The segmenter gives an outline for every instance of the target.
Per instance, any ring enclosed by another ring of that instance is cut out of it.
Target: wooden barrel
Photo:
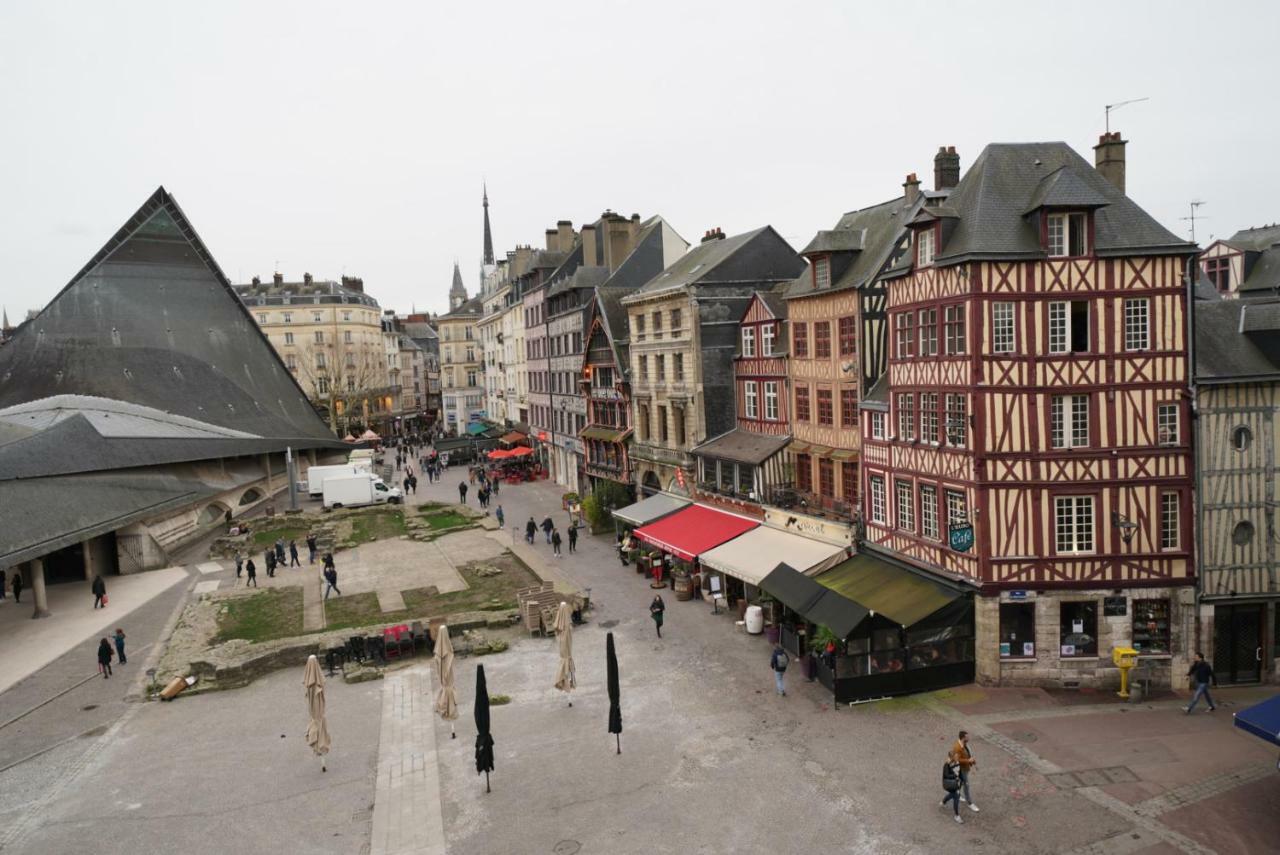
[[[691,577],[687,575],[675,576],[673,582],[673,586],[677,600],[682,601],[687,601],[693,599],[693,585]]]

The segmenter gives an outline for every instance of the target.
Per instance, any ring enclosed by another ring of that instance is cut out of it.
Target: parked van
[[[388,503],[397,504],[403,502],[403,492],[398,488],[388,487],[381,479],[366,472],[350,475],[333,476],[323,479],[323,504],[326,509]]]
[[[307,477],[308,493],[313,497],[320,497],[323,493],[323,483],[328,478],[338,476],[349,476],[362,472],[361,467],[349,463],[345,464],[318,466],[311,466],[307,471]]]

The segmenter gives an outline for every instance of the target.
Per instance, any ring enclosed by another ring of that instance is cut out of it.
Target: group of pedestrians
[[[15,568],[10,586],[16,603],[20,603],[20,595],[25,586],[22,571]],[[6,583],[7,577],[4,569],[0,567],[0,601],[6,599]]]
[[[111,640],[105,637],[101,639],[97,651],[97,659],[99,670],[105,680],[114,674],[111,666],[113,655],[117,657],[120,665],[127,664],[127,659],[125,651],[125,634],[122,628],[118,628],[111,638],[114,642],[115,652],[113,653]]]

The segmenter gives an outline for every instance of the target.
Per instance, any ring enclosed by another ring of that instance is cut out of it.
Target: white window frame
[[[1089,448],[1089,415],[1090,403],[1088,394],[1051,395],[1050,404],[1051,449]]]
[[[324,344],[324,332],[320,330],[316,330],[314,333],[314,342],[318,344]]]
[[[940,539],[938,519],[937,487],[922,483],[919,487],[919,496],[921,527],[921,536],[935,540]]]
[[[285,344],[290,345],[294,345],[294,336],[293,332],[286,332],[284,335],[285,340]]]
[[[913,346],[915,313],[909,310],[897,313],[895,317],[895,351],[898,358],[909,358],[913,356],[914,350]]]
[[[1086,334],[1090,340],[1085,350],[1080,352],[1089,352],[1092,347],[1092,330],[1088,329],[1091,311],[1088,307],[1089,301],[1067,300],[1069,301],[1053,301],[1048,304],[1048,350],[1050,354],[1059,355],[1073,353],[1072,344],[1074,337],[1073,305],[1080,302],[1085,303],[1084,322],[1086,326]]]
[[[764,415],[766,421],[779,421],[778,403],[779,399],[779,386],[778,381],[766,381],[764,384]]]
[[[267,313],[259,313],[257,316],[260,325],[268,325],[268,318],[269,317]]]
[[[741,331],[742,357],[753,357],[756,355],[755,344],[755,330],[753,326],[743,326]]]
[[[828,257],[822,257],[815,260],[814,265],[814,276],[815,288],[820,289],[829,288],[831,283],[830,276],[830,262]]]
[[[874,411],[870,413],[871,425],[871,434],[873,440],[885,440],[885,421],[886,413],[878,411]]]
[[[773,323],[766,323],[761,326],[760,345],[760,352],[761,356],[768,357],[772,356],[774,352],[774,345],[775,335]]]
[[[912,482],[905,480],[895,480],[895,496],[896,528],[914,533],[916,531],[915,524],[914,492]]]
[[[1049,257],[1054,258],[1083,257],[1089,255],[1090,251],[1088,239],[1088,216],[1081,212],[1065,212],[1048,214],[1046,247]],[[1076,235],[1078,230],[1081,252],[1074,254],[1070,253],[1072,237]]]
[[[896,400],[897,408],[898,440],[904,442],[914,441],[916,437],[915,402],[915,393],[899,393]]]
[[[870,505],[871,521],[880,524],[886,524],[886,484],[883,476],[874,475],[869,477]]]
[[[947,489],[945,493],[947,508],[947,519],[948,525],[965,522],[968,520],[967,499],[964,491]]]
[[[286,324],[290,324],[292,321],[292,316],[291,312],[282,312],[283,322]]]
[[[752,381],[748,381],[744,383],[744,414],[746,418],[753,420],[758,419],[758,395],[756,382]]]
[[[938,413],[939,397],[938,392],[921,392],[919,398],[920,423],[919,428],[920,438],[923,443],[934,445],[939,445],[939,417]]]
[[[948,445],[955,447],[963,447],[967,445],[967,430],[968,426],[967,399],[964,393],[947,393],[945,399],[945,419],[944,426]],[[953,433],[958,434],[958,439],[953,437]]]
[[[1124,303],[1124,343],[1126,351],[1144,351],[1150,349],[1150,298],[1141,297],[1139,298],[1125,298]]]
[[[992,308],[992,353],[1013,353],[1016,345],[1016,317],[1015,304],[1010,302],[995,302]]]
[[[1095,552],[1094,534],[1095,520],[1093,496],[1056,496],[1054,501],[1055,553],[1063,555],[1074,555],[1091,554]]]
[[[935,241],[935,234],[932,226],[919,231],[917,237],[917,267],[927,267],[933,264],[936,250]]]
[[[313,323],[323,323],[323,317],[320,312],[314,312],[313,315]]]
[[[952,304],[944,307],[943,318],[944,352],[948,355],[963,355],[967,353],[968,336],[967,313],[965,304]],[[955,334],[958,329],[959,335]]]
[[[1176,446],[1180,443],[1179,405],[1175,403],[1159,403],[1157,409],[1157,443],[1162,446]]]
[[[1162,550],[1180,550],[1180,512],[1181,508],[1180,495],[1173,491],[1161,492],[1161,529],[1160,533]]]
[[[919,347],[918,352],[920,357],[930,357],[938,355],[939,334],[938,323],[938,313],[936,308],[918,309],[917,322],[919,337]]]

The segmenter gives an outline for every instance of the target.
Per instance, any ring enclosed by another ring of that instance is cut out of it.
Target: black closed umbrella
[[[606,652],[607,656],[607,688],[610,704],[609,714],[608,731],[616,736],[617,753],[620,754],[620,734],[622,730],[622,720],[620,706],[620,692],[618,668],[613,633],[609,632],[607,636]]]
[[[476,747],[475,754],[477,773],[483,772],[486,777],[486,792],[491,792],[489,784],[489,774],[494,768],[494,742],[490,732],[490,707],[486,681],[483,665],[477,665],[476,688],[474,711],[474,719],[477,729]]]

